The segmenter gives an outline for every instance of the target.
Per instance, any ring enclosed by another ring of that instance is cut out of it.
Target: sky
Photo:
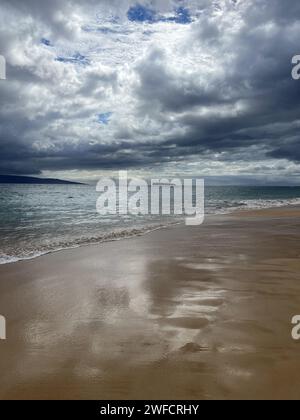
[[[300,184],[300,144],[299,140],[300,118],[300,82],[291,79],[292,57],[300,53],[300,0],[154,0],[150,1],[110,0],[60,1],[20,0],[0,0],[0,54],[6,58],[7,80],[0,80],[0,174],[48,176],[80,180],[99,178],[99,174],[127,170],[139,174],[185,175],[213,177],[223,182],[246,182]]]

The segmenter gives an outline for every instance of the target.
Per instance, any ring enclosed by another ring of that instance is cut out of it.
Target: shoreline
[[[108,243],[132,239],[142,237],[156,231],[173,228],[179,225],[184,225],[184,221],[179,221],[147,229],[146,227],[140,230],[141,232],[126,236],[121,236],[119,237],[93,241],[72,246],[60,248],[42,252],[37,255],[26,257],[8,257],[11,258],[20,258],[13,261],[11,261],[0,263],[0,267],[13,264],[18,264],[61,252],[93,246],[97,246]],[[299,208],[300,204],[290,204],[281,206],[252,209],[249,208],[245,209],[233,210],[227,213],[215,213],[213,214],[209,213],[205,214],[205,220],[211,218],[233,216],[239,217],[252,216],[257,217],[265,215],[268,216],[274,211],[282,210],[280,214],[284,214],[287,211]],[[108,234],[113,236],[115,232]],[[130,229],[135,231],[135,228]]]
[[[108,242],[49,254],[36,259],[0,266],[0,313],[7,319],[7,341],[0,341],[0,399],[7,399],[191,399],[291,399],[300,397],[299,360],[299,343],[291,339],[291,318],[300,312],[299,256],[300,252],[300,206],[292,208],[268,210],[257,214],[217,216],[212,217],[199,227],[176,226],[123,241]]]
[[[108,243],[117,242],[125,240],[129,240],[145,236],[154,232],[170,228],[181,224],[183,224],[179,222],[175,222],[168,225],[163,225],[159,227],[154,227],[141,232],[126,236],[120,236],[115,238],[100,240],[93,241],[86,243],[63,248],[56,249],[47,251],[41,254],[26,258],[21,258],[15,261],[0,263],[0,267],[13,264],[16,264],[41,258],[49,255],[54,254],[65,251],[79,249],[92,246],[97,246],[102,245]]]

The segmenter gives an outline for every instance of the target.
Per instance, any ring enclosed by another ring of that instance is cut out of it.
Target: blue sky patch
[[[158,21],[169,22],[173,22],[179,24],[188,24],[192,22],[192,20],[189,9],[182,7],[180,7],[175,10],[175,14],[174,16],[166,17],[161,16],[163,17],[158,18]]]
[[[111,115],[112,117],[112,112],[105,112],[107,113],[102,113],[98,114],[97,119],[98,117],[98,122],[101,124],[108,125],[110,121]]]
[[[69,57],[58,56],[56,59],[56,61],[67,63],[83,65],[90,65],[90,60],[85,56],[77,52],[73,56]]]
[[[156,12],[146,7],[139,4],[136,5],[131,7],[130,8],[127,13],[127,16],[130,21],[154,23],[156,20]]]
[[[175,10],[173,16],[166,17],[157,13],[156,11],[141,5],[137,4],[137,5],[133,6],[128,10],[127,15],[128,19],[133,22],[147,23],[168,22],[173,22],[179,24],[188,24],[192,22],[192,19],[188,8],[180,7]]]
[[[45,38],[42,38],[41,41],[42,44],[46,46],[52,46],[51,41]]]
[[[192,19],[190,14],[189,9],[183,7],[179,7],[176,11],[175,22],[181,24],[188,24],[192,22]]]

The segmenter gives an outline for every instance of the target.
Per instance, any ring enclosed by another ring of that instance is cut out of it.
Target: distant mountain
[[[66,181],[57,179],[45,178],[39,178],[23,176],[7,175],[0,175],[0,184],[50,184],[71,185],[84,185],[79,183],[75,182]]]

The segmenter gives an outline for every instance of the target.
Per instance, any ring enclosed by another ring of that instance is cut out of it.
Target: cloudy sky
[[[54,176],[70,179],[93,179],[104,171],[113,172],[121,168],[140,173],[185,174],[219,177],[223,179],[259,179],[265,182],[300,183],[300,100],[300,82],[291,79],[292,57],[300,52],[300,0],[157,0],[136,2],[128,0],[50,0],[0,0],[0,53],[7,59],[7,81],[0,81],[0,173]]]

